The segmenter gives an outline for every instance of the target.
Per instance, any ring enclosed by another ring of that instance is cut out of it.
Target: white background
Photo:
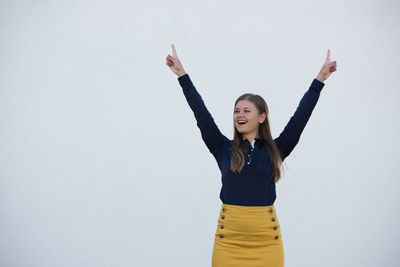
[[[193,115],[184,97],[176,76],[164,62],[173,42],[183,64],[222,132],[229,138],[233,137],[233,105],[237,97],[246,92],[261,94],[268,103],[273,137],[277,137],[293,114],[301,98],[324,63],[327,49],[331,49],[331,60],[337,60],[337,71],[326,81],[318,102],[297,146],[285,161],[284,177],[277,185],[276,207],[284,241],[285,266],[343,266],[398,266],[400,233],[399,183],[399,87],[396,80],[399,70],[399,3],[395,1],[198,1],[77,1],[3,1],[0,7],[0,266],[210,266],[213,242],[220,206],[219,194],[221,183],[218,166],[202,140]]]

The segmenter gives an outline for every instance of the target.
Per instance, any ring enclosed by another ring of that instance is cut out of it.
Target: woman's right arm
[[[197,122],[197,125],[200,130],[202,138],[209,150],[214,156],[216,159],[219,158],[220,153],[222,150],[223,143],[225,136],[221,132],[215,122],[212,116],[208,110],[201,96],[196,89],[191,80],[187,73],[177,78],[183,90],[184,95],[189,105],[193,112]]]
[[[173,56],[168,55],[166,59],[167,61],[166,63],[171,69],[178,77],[178,80],[183,90],[184,95],[189,105],[193,112],[200,130],[202,138],[209,150],[214,156],[218,161],[220,154],[222,150],[223,144],[225,138],[227,139],[220,131],[215,122],[213,118],[205,105],[203,100],[193,84],[189,76],[185,71],[177,55],[174,45],[172,44]]]

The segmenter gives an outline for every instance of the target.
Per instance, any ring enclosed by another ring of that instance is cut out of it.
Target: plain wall
[[[178,55],[220,129],[229,139],[233,137],[233,105],[237,97],[246,92],[261,94],[268,103],[273,137],[277,137],[293,114],[300,100],[323,65],[327,49],[331,49],[331,60],[337,60],[337,69],[325,83],[318,102],[297,146],[285,161],[284,177],[277,185],[276,207],[282,230],[286,266],[350,267],[398,266],[399,221],[399,88],[396,77],[399,71],[399,3],[395,1],[174,1],[3,1],[0,7],[0,266],[192,266],[211,266],[211,257],[220,204],[221,174],[214,159],[203,142],[193,114],[184,97],[176,76],[165,63],[167,54],[172,54],[171,44],[175,44]]]

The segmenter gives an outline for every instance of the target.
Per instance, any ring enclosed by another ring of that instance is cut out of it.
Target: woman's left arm
[[[299,104],[294,114],[290,119],[284,129],[278,137],[274,139],[275,142],[279,150],[282,161],[288,156],[297,144],[304,129],[320,96],[320,93],[325,84],[324,85],[324,81],[336,70],[336,61],[330,61],[330,50],[328,49],[326,60],[324,64],[316,78],[312,81],[311,86],[301,99]]]

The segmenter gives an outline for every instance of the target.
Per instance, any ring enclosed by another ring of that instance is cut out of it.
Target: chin
[[[237,129],[238,132],[243,135],[243,134],[247,134],[245,133],[247,132],[241,131]]]

